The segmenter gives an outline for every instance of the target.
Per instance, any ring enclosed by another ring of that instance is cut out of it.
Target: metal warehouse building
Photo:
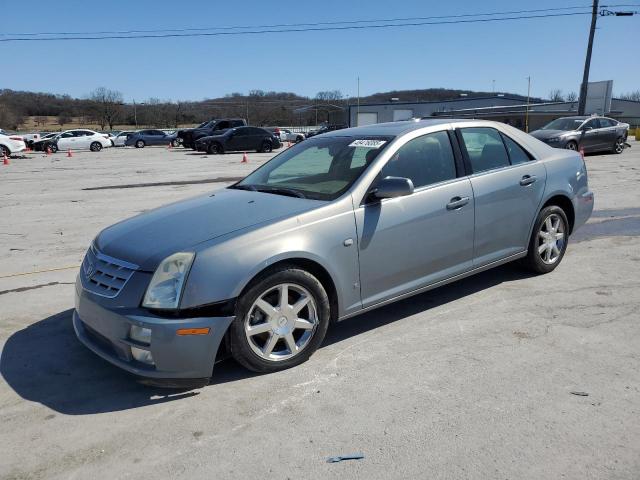
[[[529,131],[537,129],[556,118],[573,115],[577,115],[578,102],[550,102],[525,104],[522,99],[498,95],[489,97],[463,98],[451,100],[422,102],[394,102],[371,104],[349,105],[347,115],[350,126],[363,125],[426,117],[471,118],[492,120],[510,124],[524,130],[528,120]],[[611,97],[612,81],[590,83],[586,110],[587,114],[598,113],[628,123],[633,127],[640,125],[640,102],[613,98]]]

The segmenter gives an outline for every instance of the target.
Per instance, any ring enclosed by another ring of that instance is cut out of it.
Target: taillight
[[[280,133],[280,129],[278,128],[275,129],[275,134],[279,135]]]

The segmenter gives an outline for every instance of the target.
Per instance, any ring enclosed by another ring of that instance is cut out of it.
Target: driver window
[[[456,178],[455,160],[447,131],[441,131],[413,139],[401,147],[386,164],[381,173],[381,179],[388,176],[408,178],[413,182],[414,188],[417,188]]]

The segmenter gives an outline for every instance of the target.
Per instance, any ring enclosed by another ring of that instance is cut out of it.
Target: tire
[[[172,147],[178,147],[179,145],[179,143],[177,139],[173,139],[171,143]]]
[[[611,150],[611,152],[615,154],[619,154],[623,153],[625,146],[625,142],[623,138],[624,137],[618,137],[615,142]]]
[[[578,146],[576,142],[574,141],[570,141],[565,145],[565,149],[576,151],[578,151]]]
[[[271,153],[273,149],[273,146],[271,142],[269,141],[264,141],[261,146],[261,148],[257,151],[260,153]]]
[[[313,275],[295,266],[285,265],[253,281],[239,298],[236,307],[236,316],[229,329],[229,336],[231,353],[235,360],[250,370],[263,373],[275,372],[293,367],[303,363],[315,352],[324,339],[330,320],[330,302],[324,287]],[[306,299],[306,303],[296,313],[292,307]],[[280,308],[284,303],[283,299],[284,286],[286,286],[286,307]]]
[[[0,145],[0,157],[5,157],[3,156],[9,157],[11,154],[11,152],[9,148],[3,145]]]
[[[207,153],[213,155],[218,154],[222,154],[223,152],[222,146],[218,143],[213,142],[215,143],[210,143],[207,147]]]
[[[145,146],[145,142],[142,140],[138,140],[137,142],[136,140],[135,147],[138,148],[144,148]]]
[[[102,150],[102,144],[99,142],[92,142],[90,145],[90,150],[93,152],[98,152]]]
[[[522,262],[527,269],[539,274],[544,274],[553,271],[561,262],[567,249],[569,236],[569,224],[565,212],[558,206],[552,205],[542,209],[537,218],[530,238],[527,255]]]
[[[57,153],[58,149],[57,144],[53,143],[49,144],[45,146],[44,150],[46,153],[47,149],[50,149],[51,153]]]

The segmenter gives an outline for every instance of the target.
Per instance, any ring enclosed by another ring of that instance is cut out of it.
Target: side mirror
[[[394,198],[413,194],[414,188],[412,181],[407,178],[389,176],[380,180],[377,184],[374,189],[372,189],[369,195],[370,198],[377,200],[388,198]]]
[[[580,129],[583,131],[588,131],[593,130],[593,127],[589,126],[585,126]]]

